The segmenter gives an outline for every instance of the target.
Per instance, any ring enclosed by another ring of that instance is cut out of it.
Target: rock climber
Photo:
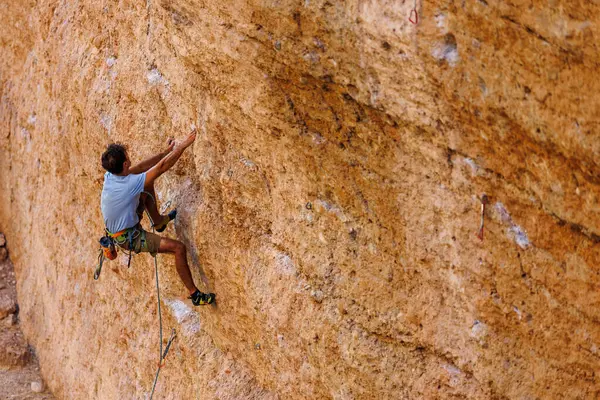
[[[154,185],[155,180],[172,167],[179,159],[185,150],[195,141],[196,133],[194,129],[187,138],[178,145],[171,137],[167,142],[167,150],[145,160],[132,167],[126,148],[120,144],[110,144],[102,155],[102,166],[106,170],[101,198],[101,208],[107,232],[120,247],[126,250],[132,250],[136,253],[147,252],[154,256],[158,253],[174,254],[177,272],[190,294],[189,298],[195,306],[210,304],[216,299],[214,293],[202,293],[194,284],[187,261],[186,248],[182,242],[164,237],[144,230],[140,223],[144,210],[148,210],[154,229],[159,232],[164,232],[168,223],[176,217],[176,210],[171,211],[168,215],[161,215],[158,210]]]

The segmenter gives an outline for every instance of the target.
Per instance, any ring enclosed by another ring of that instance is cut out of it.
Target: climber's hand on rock
[[[173,137],[169,137],[167,140],[166,145],[167,143],[167,149],[165,153],[168,153],[172,151],[176,143]]]
[[[196,131],[194,128],[192,131],[182,144],[183,147],[186,148],[188,147],[195,141],[196,137]]]

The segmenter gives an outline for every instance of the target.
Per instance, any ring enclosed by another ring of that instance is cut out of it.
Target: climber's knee
[[[175,240],[163,237],[161,240],[158,252],[161,253],[171,253],[177,255],[181,255],[181,254],[185,255],[185,246],[182,242]]]
[[[178,255],[183,255],[185,258],[186,252],[186,247],[182,242],[178,241],[177,242],[177,248],[176,253],[180,254]]]

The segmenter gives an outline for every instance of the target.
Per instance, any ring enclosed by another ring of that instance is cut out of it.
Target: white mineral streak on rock
[[[458,62],[460,58],[457,46],[456,40],[452,34],[447,34],[444,41],[436,43],[433,48],[431,53],[434,58],[440,61],[446,61],[451,67],[455,67]]]
[[[531,244],[525,231],[518,225],[514,223],[508,211],[505,207],[500,201],[495,204],[495,209],[503,223],[509,225],[507,229],[507,236],[516,243],[523,249],[528,248]]]
[[[185,318],[191,314],[192,309],[180,300],[174,300],[164,299],[165,303],[170,307],[173,312],[173,314],[178,322],[178,323],[182,323]]]
[[[252,161],[251,160],[244,157],[241,157],[239,161],[247,167],[253,169],[256,167],[256,164]]]
[[[522,318],[522,312],[515,306],[513,306],[513,310],[516,314],[519,320],[523,319]]]
[[[478,340],[483,339],[486,335],[487,337],[488,330],[488,326],[484,323],[478,320],[475,320],[475,321],[472,327],[471,326],[471,331],[470,336]]]
[[[313,131],[309,131],[309,135],[311,136],[314,143],[318,145],[322,144],[326,142],[326,140],[319,132]]]
[[[284,347],[285,345],[285,339],[283,334],[278,334],[277,336],[277,340],[279,347]]]
[[[100,122],[103,127],[108,131],[110,132],[112,127],[112,117],[106,114],[101,114],[100,118]]]
[[[322,42],[320,38],[316,37],[314,37],[313,40],[314,45],[324,51],[326,51],[326,47],[324,43]]]
[[[32,391],[36,393],[42,393],[44,390],[44,385],[42,381],[40,380],[36,381],[31,382],[31,391]]]
[[[31,135],[28,129],[21,127],[21,135],[28,143],[31,139]]]
[[[191,307],[182,301],[177,299],[163,299],[164,303],[168,305],[171,310],[173,315],[179,324],[182,325],[184,335],[189,336],[193,335],[199,332],[201,327],[198,315]]]
[[[324,298],[324,293],[320,290],[313,290],[315,291],[311,291],[311,297],[318,303],[322,303],[322,302]]]
[[[448,274],[448,280],[455,289],[462,293],[464,293],[464,291],[463,280],[452,271],[450,270]]]
[[[167,79],[163,76],[157,68],[154,68],[148,72],[146,76],[146,77],[148,81],[151,85],[168,85],[169,83]]]
[[[495,204],[495,208],[499,215],[503,223],[512,223],[512,219],[510,215],[504,206],[500,201]]]
[[[446,34],[448,31],[447,15],[444,13],[440,13],[434,16],[434,18],[436,22],[436,25],[441,32],[442,34]]]
[[[304,54],[303,57],[306,61],[314,64],[319,62],[320,58],[319,54],[313,51],[311,51]]]
[[[315,202],[316,205],[318,205],[324,209],[328,212],[333,214],[337,216],[338,219],[342,222],[347,222],[348,220],[347,216],[344,213],[338,206],[328,201],[320,199],[317,199]]]
[[[284,253],[276,253],[276,269],[280,274],[290,276],[295,275],[296,269],[294,264],[290,256]]]
[[[513,239],[522,249],[526,249],[530,244],[527,234],[523,230],[520,226],[516,225],[513,226],[509,228],[509,232],[513,238]]]
[[[446,370],[450,377],[450,381],[449,382],[452,387],[457,385],[460,381],[461,377],[463,373],[459,368],[453,365],[449,364],[446,364],[442,367]]]
[[[471,169],[472,175],[477,175],[479,168],[478,164],[473,160],[470,158],[463,158],[464,163],[470,167]]]

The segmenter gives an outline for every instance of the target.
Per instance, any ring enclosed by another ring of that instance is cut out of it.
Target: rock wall
[[[174,0],[27,1],[3,3],[1,42],[0,229],[7,233],[15,266],[25,335],[37,348],[44,378],[57,398],[144,398],[150,391],[159,354],[152,258],[138,255],[127,270],[125,256],[106,266],[99,281],[92,280],[98,238],[103,230],[99,204],[103,173],[98,159],[105,145],[116,140],[127,144],[135,161],[159,151],[168,135],[183,136],[193,124],[200,130],[195,145],[158,184],[158,197],[179,207],[178,220],[166,233],[187,243],[196,281],[218,294],[218,306],[191,310],[169,256],[159,256],[166,334],[172,326],[179,332],[157,386],[157,397],[169,399],[408,399],[423,398],[522,399],[549,398],[594,399],[599,397],[600,293],[599,140],[597,114],[600,109],[597,42],[600,7],[595,1],[469,0],[232,1]],[[488,195],[483,242],[478,239],[481,194]],[[407,20],[415,3],[420,16],[417,26]]]
[[[13,266],[9,259],[4,235],[0,232],[0,399],[36,400],[49,400],[54,399],[51,393],[48,393],[39,372],[39,366],[32,347],[26,342],[20,329],[18,313],[19,309],[16,299],[16,281]]]

